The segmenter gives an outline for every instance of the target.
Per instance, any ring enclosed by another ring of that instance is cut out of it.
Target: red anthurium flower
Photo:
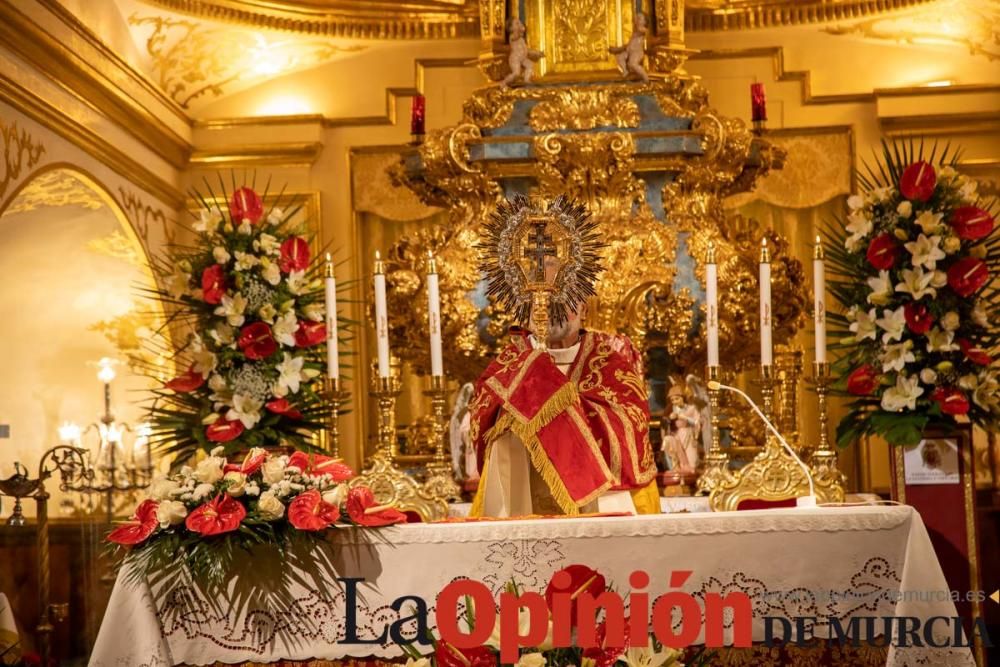
[[[863,396],[870,395],[877,387],[879,383],[879,373],[873,366],[866,364],[852,371],[848,377],[847,384],[847,389],[849,393],[859,396]]]
[[[206,428],[206,436],[209,441],[219,443],[229,442],[240,436],[244,430],[244,425],[239,420],[230,421],[220,416],[220,418]]]
[[[115,529],[108,535],[107,539],[112,542],[123,545],[136,545],[146,540],[155,530],[158,525],[158,521],[156,515],[159,503],[151,499],[146,499],[137,507],[131,520],[125,524]]]
[[[934,319],[929,310],[923,303],[917,302],[911,302],[904,305],[904,315],[907,326],[913,333],[920,335],[925,334],[933,325]]]
[[[237,342],[240,348],[248,359],[255,360],[263,359],[274,353],[279,346],[273,336],[271,328],[266,322],[255,322],[243,327],[240,332]]]
[[[301,412],[294,408],[286,398],[278,398],[268,402],[264,405],[270,412],[296,420],[302,417]]]
[[[326,326],[324,322],[316,322],[300,321],[298,328],[294,335],[296,346],[301,348],[316,345],[326,340]]]
[[[964,206],[954,210],[948,221],[959,238],[967,240],[978,240],[984,238],[990,234],[994,226],[994,219],[988,212],[980,208],[972,206]]]
[[[954,264],[947,270],[948,283],[955,292],[964,298],[969,297],[980,289],[989,280],[989,272],[984,260],[972,257],[965,257]]]
[[[577,622],[577,599],[582,593],[587,593],[595,597],[607,589],[606,578],[593,568],[580,564],[573,564],[555,573],[546,587],[544,595],[549,608],[553,609],[553,599],[556,593],[569,593],[571,598],[570,609],[571,623],[575,626]]]
[[[180,393],[185,393],[190,392],[198,388],[204,384],[205,378],[192,367],[186,373],[171,380],[165,383],[165,388]]]
[[[308,454],[297,450],[289,457],[287,465],[299,468],[303,473],[312,475],[329,474],[337,482],[345,481],[354,477],[354,471],[339,458],[325,456],[318,454]]]
[[[216,535],[236,530],[246,515],[246,509],[241,503],[225,493],[220,493],[212,500],[193,510],[185,519],[185,524],[188,530],[205,535]]]
[[[956,341],[965,356],[974,363],[984,366],[988,366],[993,362],[992,358],[986,351],[979,347],[974,346],[969,340],[963,338]]]
[[[312,489],[298,495],[288,506],[288,519],[295,528],[306,531],[316,531],[325,529],[340,519],[340,508],[324,501],[318,490]]]
[[[888,233],[882,233],[872,239],[868,248],[866,255],[868,260],[876,269],[883,270],[888,270],[893,267],[899,254],[900,246],[894,237]]]
[[[245,219],[249,220],[250,224],[256,224],[263,215],[263,203],[259,195],[253,190],[247,187],[241,187],[235,191],[231,199],[230,206],[230,212],[234,225],[240,225]]]
[[[203,299],[206,303],[213,304],[221,304],[222,296],[226,293],[224,269],[219,263],[205,268],[202,273],[201,280]]]
[[[359,525],[372,527],[406,522],[406,515],[394,508],[377,505],[372,490],[367,487],[356,487],[349,490],[346,503],[349,516],[353,522]]]
[[[930,398],[939,404],[943,413],[951,415],[960,415],[967,414],[970,407],[969,402],[965,394],[959,389],[955,387],[937,387],[931,394]]]
[[[615,664],[620,657],[624,654],[628,647],[629,641],[628,632],[625,633],[624,642],[625,646],[610,646],[606,645],[606,623],[602,622],[597,628],[596,633],[597,645],[583,650],[583,657],[594,660],[596,667],[610,667]]]
[[[497,663],[497,654],[487,646],[482,646],[464,649],[460,649],[442,640],[438,642],[435,651],[435,661],[438,667],[495,667]]]
[[[899,188],[902,195],[908,200],[921,202],[927,201],[933,194],[937,182],[936,173],[933,167],[925,161],[919,161],[908,166],[904,171],[900,179]]]
[[[259,470],[268,456],[267,451],[262,448],[254,447],[245,456],[243,460],[240,464],[226,464],[224,467],[225,472],[240,472],[247,476]]]
[[[294,236],[287,239],[281,244],[280,249],[279,267],[282,272],[287,273],[294,271],[303,271],[308,268],[310,259],[310,251],[307,241],[298,236]]]

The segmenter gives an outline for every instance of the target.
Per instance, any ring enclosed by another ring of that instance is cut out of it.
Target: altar
[[[213,598],[182,572],[167,572],[153,580],[131,585],[126,571],[120,573],[91,658],[91,667],[190,665],[293,660],[361,658],[400,659],[405,653],[390,637],[415,638],[414,612],[425,602],[427,628],[437,636],[435,618],[437,594],[450,582],[466,577],[482,582],[496,597],[510,581],[527,591],[543,591],[555,571],[572,564],[584,564],[600,572],[623,596],[632,571],[647,571],[650,601],[669,590],[682,591],[701,604],[708,593],[746,593],[752,602],[752,642],[797,642],[814,637],[834,639],[815,648],[795,648],[804,664],[854,664],[859,654],[871,656],[881,651],[887,665],[974,665],[968,647],[928,648],[923,628],[940,644],[953,643],[955,609],[920,515],[908,506],[841,507],[598,518],[452,522],[398,525],[373,532],[346,528],[334,532],[324,547],[285,563],[251,553],[245,570],[234,574],[227,593]],[[886,618],[909,625],[909,641],[898,642],[896,626]],[[893,636],[892,646],[868,642],[886,631]],[[730,642],[734,629],[730,616],[722,632]],[[705,642],[704,627],[695,643]],[[415,644],[423,654],[431,647]]]

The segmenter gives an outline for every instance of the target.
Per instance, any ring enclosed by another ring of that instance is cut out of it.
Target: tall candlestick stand
[[[339,426],[339,413],[341,407],[349,397],[349,393],[344,388],[340,378],[328,378],[324,379],[324,392],[331,406],[327,427],[327,447],[332,456],[339,457],[340,453],[339,439],[340,435]]]
[[[763,407],[763,411],[767,418],[773,422],[775,421],[774,404],[774,393],[775,381],[772,365],[762,364],[760,368],[759,378],[754,382],[760,387],[761,391]]]
[[[721,446],[719,425],[720,421],[719,395],[721,390],[708,388],[711,431],[710,447],[704,459],[704,469],[697,482],[697,492],[708,494],[723,483],[732,480],[732,473],[729,469],[729,455]],[[721,382],[721,375],[719,366],[708,366],[707,375],[708,382]]]
[[[446,408],[447,390],[444,376],[431,376],[431,387],[423,393],[430,398],[435,436],[435,451],[433,460],[427,465],[427,476],[424,487],[432,496],[448,501],[461,499],[461,490],[455,481],[450,458],[446,453],[447,421]]]
[[[391,505],[401,511],[416,512],[424,522],[446,518],[448,510],[446,500],[434,497],[413,478],[395,466],[394,460],[397,453],[395,406],[397,398],[401,392],[398,369],[391,367],[389,376],[381,376],[374,370],[371,377],[370,394],[376,401],[377,411],[377,448],[367,468],[350,482],[351,486],[366,486],[370,488],[379,504]]]
[[[838,456],[836,451],[830,447],[828,436],[828,415],[827,396],[830,379],[829,364],[825,362],[814,362],[813,367],[813,381],[818,401],[818,410],[819,432],[818,444],[812,453],[810,460],[814,478],[829,480],[829,483],[842,487],[845,481],[845,477],[838,467]]]

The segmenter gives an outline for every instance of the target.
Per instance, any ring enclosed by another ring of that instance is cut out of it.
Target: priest
[[[583,330],[581,323],[587,309],[584,301],[547,327],[546,345],[541,345],[527,329],[512,328],[510,341],[477,381],[474,398],[469,407],[471,419],[470,438],[477,451],[481,475],[472,510],[473,516],[572,515],[595,512],[659,513],[659,497],[655,480],[656,469],[649,437],[649,410],[641,357],[626,337]]]

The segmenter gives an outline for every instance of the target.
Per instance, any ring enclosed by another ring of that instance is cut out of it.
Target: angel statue
[[[477,465],[475,448],[471,446],[469,435],[470,425],[469,403],[474,391],[474,384],[466,383],[459,391],[450,421],[449,430],[453,469],[457,479],[464,480],[476,479],[479,477]]]
[[[667,394],[671,410],[664,416],[662,426],[662,450],[666,453],[672,469],[682,473],[693,473],[697,468],[700,458],[701,415],[697,407],[692,404],[687,391],[678,382],[671,386]]]
[[[511,72],[502,80],[501,87],[506,88],[519,78],[526,84],[530,84],[533,74],[534,62],[543,57],[543,52],[528,48],[526,40],[526,28],[522,21],[516,17],[511,19],[508,27],[510,51],[508,61]]]
[[[647,32],[647,20],[645,14],[637,12],[634,17],[632,34],[626,46],[610,47],[609,52],[615,55],[618,67],[624,77],[634,74],[644,83],[649,81],[649,77],[643,66],[645,36]]]

